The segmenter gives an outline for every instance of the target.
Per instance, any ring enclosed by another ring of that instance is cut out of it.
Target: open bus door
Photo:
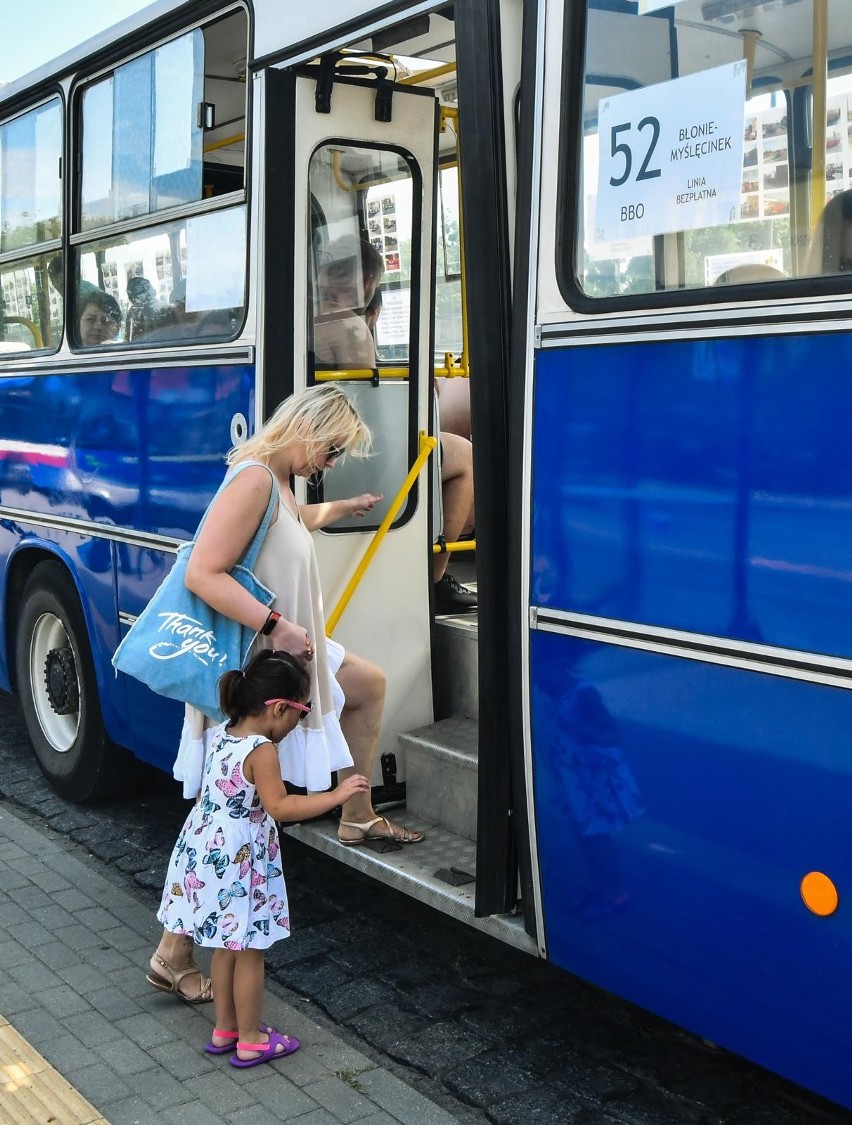
[[[335,55],[297,73],[270,69],[262,74],[265,158],[262,338],[263,418],[268,417],[285,395],[316,382],[335,380],[355,403],[373,430],[374,454],[367,460],[344,458],[324,480],[303,490],[299,500],[329,500],[371,492],[384,498],[366,517],[345,519],[314,535],[323,584],[326,617],[337,641],[381,666],[388,674],[388,689],[374,786],[385,780],[389,793],[405,776],[397,734],[432,722],[430,651],[431,524],[428,462],[415,481],[335,628],[334,610],[415,461],[430,424],[432,356],[430,330],[436,160],[437,101],[433,91],[409,89],[380,79],[340,76]],[[375,287],[367,271],[380,272],[381,314],[372,334],[363,313]],[[377,775],[384,754],[384,779]]]

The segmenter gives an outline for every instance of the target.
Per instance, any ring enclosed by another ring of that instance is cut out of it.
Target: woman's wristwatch
[[[266,620],[266,621],[260,631],[260,635],[265,636],[270,636],[281,617],[281,614],[271,609]]]

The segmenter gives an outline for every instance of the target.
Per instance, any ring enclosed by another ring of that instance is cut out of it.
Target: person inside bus
[[[124,335],[125,342],[137,341],[151,332],[175,323],[176,317],[172,308],[157,299],[153,285],[144,276],[136,275],[129,278],[126,288],[126,293],[131,305],[125,318]]]
[[[81,312],[79,323],[78,342],[81,347],[96,347],[112,342],[118,337],[121,321],[121,312],[117,301],[110,295],[99,289],[89,289],[80,301]]]
[[[319,267],[317,281],[317,309],[314,325],[314,353],[317,366],[333,369],[375,369],[376,353],[373,337],[363,315],[378,290],[384,268],[383,256],[368,242],[346,235],[328,247],[328,257]]]
[[[170,294],[170,320],[145,334],[144,343],[191,340],[209,337],[228,337],[233,334],[229,309],[215,309],[203,311],[187,311],[186,279],[182,278],[176,282]]]
[[[320,384],[286,398],[253,437],[229,452],[229,466],[251,461],[213,501],[198,535],[186,574],[187,587],[220,612],[257,631],[254,652],[264,648],[281,650],[308,662],[313,710],[279,746],[282,777],[293,785],[316,791],[328,790],[334,770],[340,779],[356,774],[371,777],[380,735],[386,680],[383,670],[327,638],[319,579],[311,532],[339,519],[368,512],[381,498],[370,494],[318,504],[298,505],[290,486],[292,476],[305,478],[331,470],[345,449],[355,456],[365,456],[371,444],[370,431],[341,388],[334,384]],[[174,994],[192,1004],[212,1000],[212,987],[193,960],[193,938],[164,931],[146,977],[153,988]],[[420,843],[425,835],[376,813],[369,791],[355,793],[344,803],[337,833],[339,842],[347,848],[383,840],[390,847]],[[173,775],[183,783],[184,797],[198,797],[205,754],[220,723],[188,705]],[[230,576],[254,535],[268,504],[271,484],[278,489],[279,509],[261,548],[253,573],[276,595],[271,608],[259,602]]]
[[[443,520],[442,532],[446,541],[453,542],[473,532],[473,471],[472,448],[469,436],[465,437],[446,427],[444,416],[444,391],[439,390],[436,379],[436,390],[440,399],[440,462]],[[433,556],[433,573],[435,612],[440,615],[464,613],[475,610],[478,605],[477,595],[462,584],[447,570],[450,556],[446,551]],[[367,366],[374,367],[376,352],[376,331],[383,304],[381,287],[377,285],[364,310],[363,318],[370,333],[372,348],[372,362]],[[467,382],[467,380],[442,380],[446,382]]]
[[[839,192],[826,203],[815,229],[808,260],[808,273],[816,276],[846,272],[852,272],[852,189],[846,189]]]

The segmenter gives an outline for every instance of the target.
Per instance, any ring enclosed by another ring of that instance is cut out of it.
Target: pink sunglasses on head
[[[294,709],[302,713],[299,717],[299,722],[303,721],[312,710],[312,702],[309,700],[304,704],[281,697],[267,700],[264,703],[266,706],[281,702]]]

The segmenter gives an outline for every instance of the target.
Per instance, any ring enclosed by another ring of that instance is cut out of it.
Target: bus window
[[[81,315],[71,336],[79,347],[92,346],[96,343],[155,345],[232,338],[242,325],[244,300],[245,208],[240,206],[86,244],[79,252],[77,307]],[[92,299],[100,303],[106,295],[118,310],[119,319],[114,336],[102,341],[90,340],[81,329],[82,319]]]
[[[241,10],[163,44],[90,83],[81,90],[82,151],[81,188],[71,275],[76,286],[72,342],[79,347],[110,345],[144,346],[231,339],[241,330],[245,303],[246,222],[244,177],[247,21]],[[163,211],[181,207],[181,218],[169,221]],[[185,217],[193,204],[200,213]],[[120,232],[109,229],[121,222]]]
[[[828,50],[817,58],[813,46],[813,0],[781,5],[681,0],[673,6],[650,0],[620,5],[588,0],[578,236],[571,268],[562,271],[589,298],[608,298],[668,291],[722,288],[726,284],[770,281],[845,272],[836,263],[852,256],[852,238],[847,253],[837,248],[845,234],[844,199],[852,184],[852,74],[847,73],[852,20],[847,3],[828,0]],[[814,105],[825,93],[825,120],[814,120]],[[825,90],[812,75],[828,71]]]
[[[48,265],[59,249],[61,234],[61,179],[62,115],[59,100],[55,99],[0,126],[0,251],[4,256],[0,271],[0,351],[9,352],[57,348],[61,338],[63,317],[62,288],[53,288],[49,282]]]
[[[435,354],[436,364],[441,364],[447,351],[458,355],[463,349],[462,310],[462,293],[459,190],[457,166],[453,165],[441,168],[438,179],[439,201],[438,215],[436,284],[435,299]]]
[[[364,463],[350,458],[322,483],[322,499],[329,500],[369,491],[385,496],[367,517],[337,522],[334,531],[378,525],[405,475],[410,408],[409,382],[412,347],[412,280],[417,264],[412,262],[412,232],[420,226],[413,201],[420,198],[413,165],[399,152],[342,143],[323,145],[312,156],[308,175],[313,215],[310,252],[312,300],[308,312],[308,335],[316,380],[341,379],[378,438],[374,456]]]

